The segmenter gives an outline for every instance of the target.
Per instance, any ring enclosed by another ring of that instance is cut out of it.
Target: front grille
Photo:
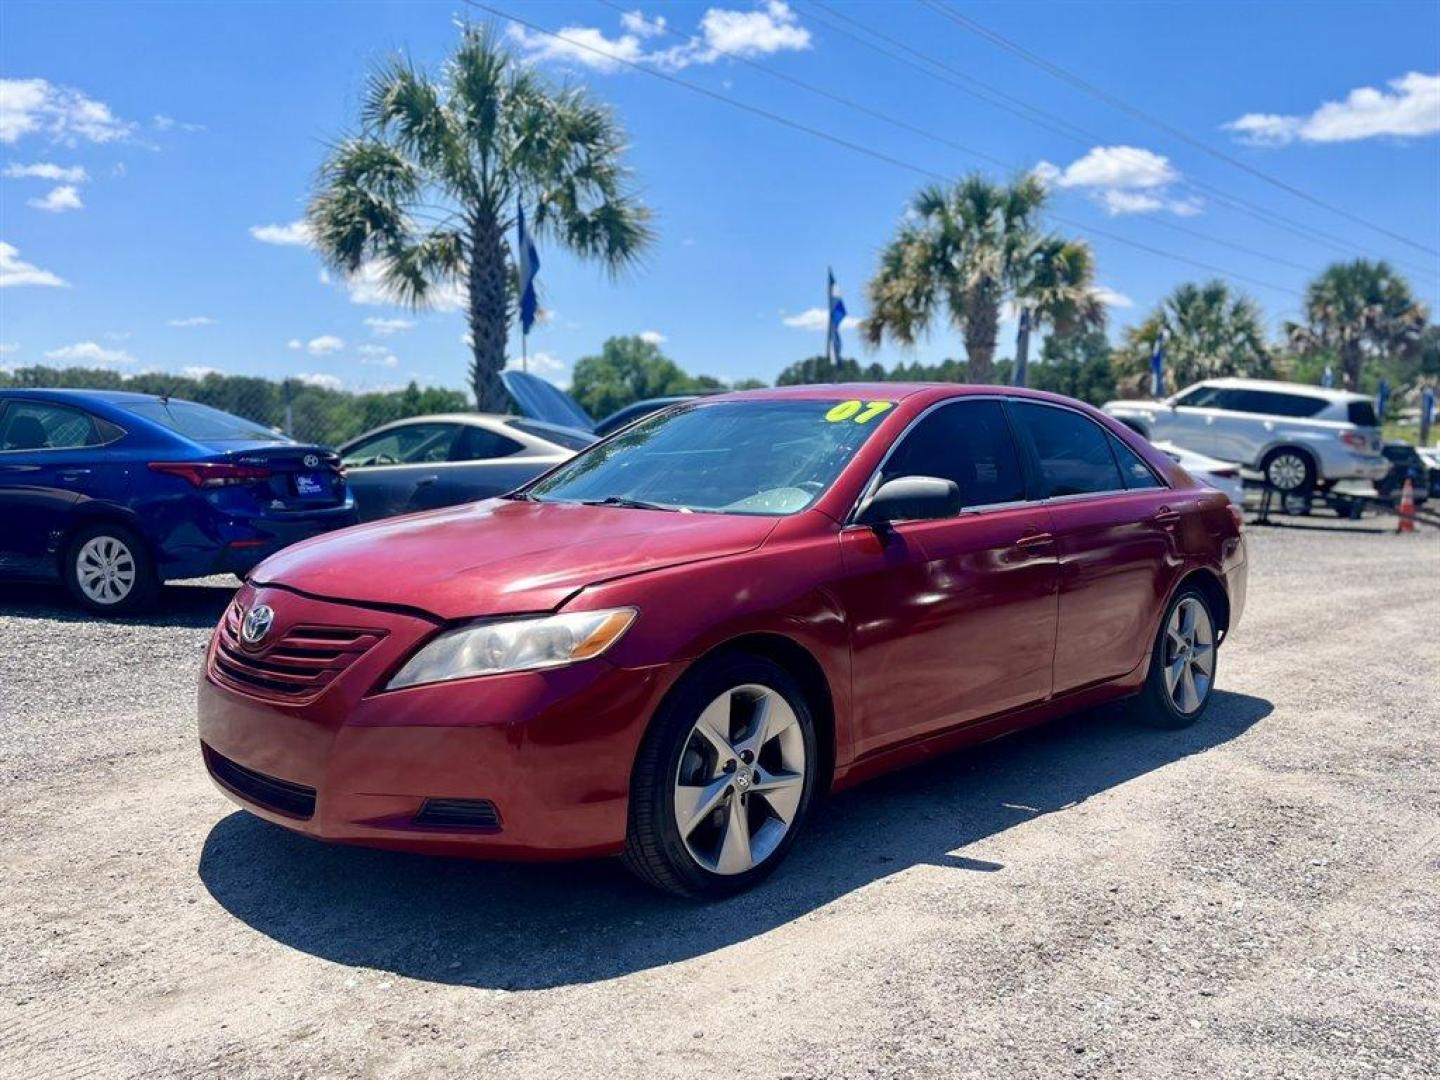
[[[312,700],[384,636],[383,630],[296,625],[273,644],[254,652],[242,643],[239,634],[243,613],[239,604],[232,604],[218,628],[210,668],[212,677],[218,682],[253,696],[293,703],[304,703]]]
[[[440,799],[430,798],[425,801],[414,820],[415,825],[431,827],[484,829],[493,831],[499,829],[500,823],[498,812],[494,804],[487,800]]]
[[[316,789],[274,777],[243,767],[204,744],[204,757],[211,774],[225,787],[241,797],[276,813],[307,821],[315,813]]]

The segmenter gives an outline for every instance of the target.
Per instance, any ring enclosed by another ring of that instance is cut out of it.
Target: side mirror
[[[880,526],[893,521],[938,519],[956,516],[961,508],[961,495],[959,487],[954,481],[926,476],[908,476],[894,478],[880,485],[861,509],[858,519],[861,524]]]

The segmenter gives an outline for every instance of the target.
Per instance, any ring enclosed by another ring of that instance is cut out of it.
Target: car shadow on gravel
[[[220,577],[164,585],[152,610],[136,615],[106,617],[88,612],[73,600],[62,585],[41,583],[0,583],[0,617],[36,619],[59,623],[110,622],[141,626],[210,628],[217,622],[239,585],[235,579]]]
[[[236,917],[282,944],[333,961],[436,982],[509,989],[535,989],[603,980],[712,952],[796,919],[876,880],[921,863],[949,867],[957,873],[992,872],[995,887],[1004,888],[1004,867],[965,855],[967,846],[1046,813],[1058,812],[1155,769],[1234,739],[1271,712],[1272,704],[1258,697],[1217,691],[1204,722],[1183,731],[1159,731],[1135,725],[1118,708],[1080,713],[1048,726],[896,773],[838,796],[822,806],[778,873],[747,894],[714,905],[693,904],[659,894],[633,880],[615,859],[567,864],[486,863],[325,845],[237,811],[218,821],[206,839],[199,863],[200,878],[216,900]]]

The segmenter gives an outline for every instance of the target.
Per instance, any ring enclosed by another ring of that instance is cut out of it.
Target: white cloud
[[[83,203],[76,187],[72,185],[64,185],[53,188],[44,198],[34,198],[27,200],[27,205],[44,211],[58,213],[70,210],[82,209]]]
[[[172,327],[197,327],[214,325],[216,321],[210,317],[201,315],[187,317],[168,320],[168,325]]]
[[[507,362],[506,369],[514,371],[527,370],[532,373],[540,374],[565,372],[569,365],[549,353],[541,351],[530,354],[523,367],[521,358],[513,357]]]
[[[282,246],[309,246],[311,242],[310,226],[303,220],[297,220],[284,225],[273,224],[260,226],[252,226],[249,231],[253,238],[264,243]]]
[[[343,389],[344,384],[342,379],[335,375],[324,373],[299,373],[294,377],[304,384],[318,388],[337,391]]]
[[[1085,156],[1062,169],[1042,160],[1035,172],[1047,182],[1059,187],[1152,188],[1165,186],[1179,179],[1179,174],[1166,157],[1141,148],[1127,146],[1093,147]]]
[[[1242,141],[1253,145],[1282,146],[1296,140],[1317,143],[1353,141],[1376,137],[1420,137],[1440,132],[1440,76],[1411,72],[1389,81],[1390,93],[1370,86],[1355,89],[1342,101],[1327,102],[1308,115],[1249,113],[1221,126],[1234,133]]]
[[[55,274],[39,268],[20,259],[18,249],[10,244],[0,241],[0,287],[21,286],[28,285],[35,286],[68,287],[68,283]]]
[[[303,348],[303,343],[300,339],[292,338],[287,343],[287,348],[294,350],[298,350]]]
[[[324,355],[342,350],[345,346],[344,340],[334,335],[323,335],[307,341],[306,350],[313,355]]]
[[[197,132],[205,130],[205,125],[178,121],[171,117],[161,114],[157,114],[152,117],[152,124],[155,129],[161,131],[168,131],[175,129],[187,132]]]
[[[813,307],[796,314],[782,317],[782,322],[785,326],[797,329],[819,332],[824,330],[828,324],[827,313],[823,307]],[[841,329],[846,330],[851,329],[859,325],[860,319],[851,315],[842,320]]]
[[[376,260],[363,264],[358,271],[344,279],[352,303],[374,306],[398,306],[400,302],[387,286],[383,278],[383,265]],[[458,280],[451,280],[432,286],[426,308],[430,310],[450,312],[462,310],[466,307],[464,288]]]
[[[1167,157],[1142,148],[1127,146],[1093,147],[1082,157],[1063,168],[1042,160],[1032,172],[1048,186],[1086,190],[1111,215],[1169,212],[1178,216],[1192,216],[1201,212],[1202,204],[1192,196],[1177,197],[1170,195],[1170,187],[1181,179],[1181,175]]]
[[[18,351],[19,347],[17,344],[13,343],[4,342],[0,344],[0,355],[7,355]]]
[[[22,137],[33,134],[45,134],[54,142],[75,145],[81,140],[99,143],[122,141],[130,137],[136,125],[116,118],[107,105],[87,97],[76,89],[52,84],[44,79],[0,79],[0,143],[15,143]]]
[[[667,341],[666,336],[660,332],[655,330],[646,330],[639,333],[638,337],[643,341],[654,346],[659,346]]]
[[[186,377],[203,381],[207,376],[212,374],[219,375],[224,373],[219,369],[214,367],[197,365],[182,367],[181,374]]]
[[[93,341],[86,341],[48,351],[44,354],[46,358],[74,363],[127,365],[135,362],[135,358],[124,349],[107,349]]]
[[[364,365],[392,368],[398,367],[398,356],[383,349],[373,352],[371,348],[361,346],[360,351],[363,355],[360,362]]]
[[[696,64],[712,64],[726,56],[751,57],[811,48],[811,32],[799,24],[797,14],[782,0],[769,0],[762,7],[750,10],[709,8],[702,17],[694,35],[688,41],[668,48],[647,51],[647,42],[669,28],[664,17],[647,18],[641,11],[625,12],[620,18],[622,33],[613,38],[597,27],[568,26],[549,34],[511,23],[506,34],[534,61],[553,61],[578,65],[602,72],[620,71],[627,63],[651,63],[674,71]]]
[[[13,163],[6,166],[2,175],[13,178],[29,178],[71,183],[81,183],[89,181],[89,177],[85,168],[81,166],[67,167],[52,163],[24,164]]]
[[[413,320],[398,318],[367,317],[363,320],[365,325],[377,336],[388,336],[412,329],[415,324]]]
[[[1127,295],[1104,285],[1097,285],[1091,291],[1095,298],[1108,307],[1128,308],[1134,307],[1134,300]]]

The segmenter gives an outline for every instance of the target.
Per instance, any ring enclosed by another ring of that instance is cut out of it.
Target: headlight
[[[620,638],[639,613],[634,608],[621,608],[589,612],[578,612],[532,618],[505,619],[471,624],[439,635],[420,649],[387,684],[387,689],[508,672],[552,668],[601,655]]]

